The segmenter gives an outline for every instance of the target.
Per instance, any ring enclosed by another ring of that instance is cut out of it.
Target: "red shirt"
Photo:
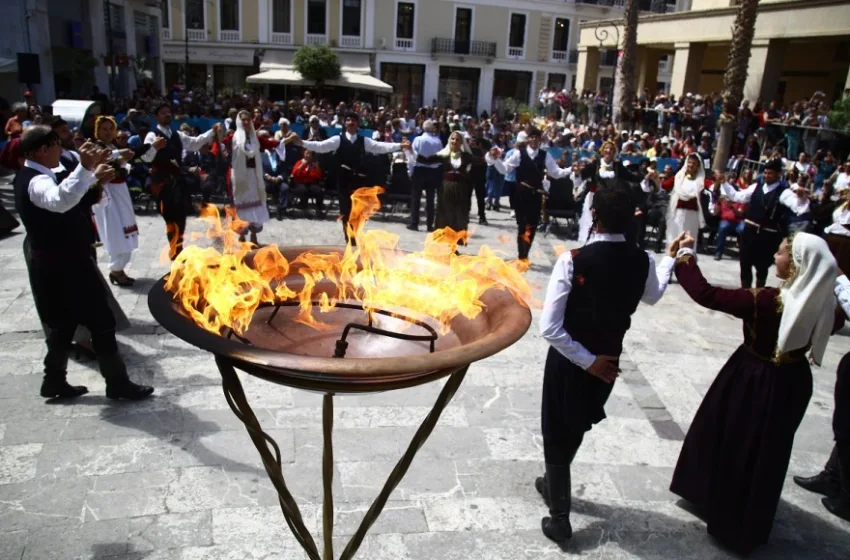
[[[316,183],[322,179],[323,173],[319,165],[314,162],[306,163],[308,162],[303,159],[298,161],[293,169],[292,174],[295,183],[310,184]]]

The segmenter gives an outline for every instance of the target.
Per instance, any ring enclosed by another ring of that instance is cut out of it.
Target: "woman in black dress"
[[[784,281],[782,288],[724,289],[711,286],[702,275],[693,252],[694,240],[689,234],[683,239],[675,271],[681,285],[694,301],[707,308],[728,313],[743,320],[744,341],[723,367],[707,392],[688,432],[672,480],[671,491],[692,503],[698,513],[707,523],[708,532],[725,546],[744,555],[768,541],[791,454],[795,433],[802,420],[812,393],[812,376],[809,361],[820,364],[830,333],[844,324],[843,314],[838,314],[834,290],[838,269],[825,241],[813,235],[799,233],[783,243],[775,257],[777,276]]]

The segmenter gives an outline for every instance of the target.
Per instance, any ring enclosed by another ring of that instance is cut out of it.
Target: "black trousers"
[[[515,216],[517,225],[517,235],[518,259],[527,259],[540,221],[542,206],[542,195],[533,191],[529,188],[522,186],[518,186],[514,199]]]
[[[752,268],[756,268],[756,287],[765,287],[770,266],[774,263],[774,256],[782,240],[782,235],[777,232],[770,232],[747,225],[744,229],[741,239],[740,268],[741,284],[743,288],[751,288],[753,280]]]
[[[834,403],[833,426],[834,435],[837,442],[842,442],[846,445],[850,445],[850,352],[844,356],[840,362],[837,370],[836,381],[834,392]]]
[[[320,184],[311,184],[295,183],[293,187],[290,190],[290,195],[293,199],[298,199],[300,209],[307,209],[309,199],[313,197],[316,202],[316,207],[317,211],[322,211],[324,207],[324,192]]]
[[[426,198],[426,225],[428,229],[434,228],[436,192],[442,180],[442,167],[432,168],[418,166],[414,168],[412,179],[411,202],[411,220],[410,225],[418,228],[420,217],[421,197],[424,189]]]
[[[473,167],[470,173],[471,186],[476,198],[479,219],[483,219],[486,218],[485,210],[486,204],[486,167],[479,169]],[[472,191],[470,194],[470,206],[471,204]]]
[[[166,224],[166,233],[170,249],[170,257],[173,261],[183,250],[183,242],[187,218],[192,209],[191,194],[183,176],[174,175],[159,180],[161,186],[155,197],[158,209]]]
[[[557,465],[569,464],[582,441],[585,433],[591,429],[593,425],[605,418],[604,406],[614,385],[605,383],[571,362],[556,350],[550,347],[545,366],[543,386],[541,423],[546,464]]]
[[[366,185],[366,178],[341,169],[338,173],[337,177],[338,197],[341,219],[345,238],[348,242],[348,231],[347,227],[352,207],[351,196],[356,190]]]

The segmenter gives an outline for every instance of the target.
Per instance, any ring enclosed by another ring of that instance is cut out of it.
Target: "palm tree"
[[[619,108],[617,121],[621,128],[633,121],[634,102],[636,78],[635,73],[637,52],[637,35],[639,8],[639,0],[626,0],[625,5],[622,51],[618,73],[619,89]]]
[[[723,107],[718,123],[720,130],[720,134],[713,164],[713,169],[724,172],[730,154],[735,132],[738,109],[743,97],[743,92],[747,77],[748,67],[758,8],[758,0],[740,0],[736,17],[732,31],[732,41],[730,46],[728,62],[724,76]]]

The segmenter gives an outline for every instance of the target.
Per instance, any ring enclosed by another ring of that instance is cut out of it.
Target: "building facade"
[[[787,102],[810,98],[817,91],[822,91],[829,102],[839,99],[850,87],[850,3],[846,0],[760,0],[744,95],[751,102],[758,100]],[[662,57],[672,58],[670,92],[676,95],[721,92],[728,56],[732,29],[739,0],[693,0],[689,10],[677,13],[641,16],[637,33],[638,53],[638,87],[650,86],[657,81],[658,60]],[[577,81],[583,88],[598,83],[601,71],[599,62],[606,50],[615,46],[612,39],[599,40],[601,30],[622,29],[622,21],[600,20],[583,23],[580,31]]]
[[[391,85],[394,90],[386,102],[413,107],[437,103],[476,112],[497,110],[512,102],[533,105],[541,87],[572,88],[576,82],[578,33],[580,22],[622,16],[622,0],[163,0],[164,14],[161,21],[164,84],[187,82],[221,90],[245,88],[246,78],[259,71],[263,60],[276,60],[305,44],[327,44],[350,60],[362,60],[371,70],[371,75]],[[672,11],[690,0],[641,0],[645,10]]]

